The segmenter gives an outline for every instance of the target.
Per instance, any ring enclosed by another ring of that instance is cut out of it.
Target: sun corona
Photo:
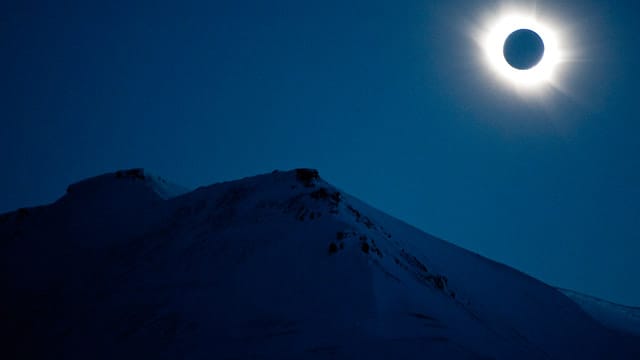
[[[490,69],[496,73],[500,79],[520,88],[537,88],[545,85],[552,85],[557,68],[562,58],[559,36],[553,27],[538,19],[533,15],[529,15],[513,12],[493,18],[476,37],[482,49],[484,58]],[[513,33],[521,29],[526,29],[536,33],[541,39],[544,44],[544,52],[541,59],[533,67],[526,69],[518,69],[509,64],[504,55],[505,40]]]

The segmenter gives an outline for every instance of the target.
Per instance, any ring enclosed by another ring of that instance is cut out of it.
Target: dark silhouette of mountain
[[[434,237],[381,212],[327,183],[312,169],[279,172],[203,187],[190,192],[137,168],[99,176],[70,186],[63,197],[51,205],[18,210],[0,216],[1,278],[0,316],[1,358],[126,359],[144,358],[189,359],[419,359],[640,359],[640,343],[637,335],[609,327],[589,315],[575,302],[556,289],[518,271]]]

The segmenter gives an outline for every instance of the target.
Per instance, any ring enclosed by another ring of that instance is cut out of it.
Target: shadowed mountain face
[[[436,238],[372,208],[321,180],[315,170],[297,169],[208,186],[190,192],[137,169],[99,176],[71,186],[64,197],[51,205],[0,215],[1,317],[1,358],[88,358],[291,359],[416,358],[487,359],[637,358],[640,354],[637,337],[609,329],[586,314],[569,298],[538,280]]]

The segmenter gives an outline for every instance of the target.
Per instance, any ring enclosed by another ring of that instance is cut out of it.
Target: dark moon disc
[[[503,53],[506,60],[512,67],[521,70],[526,70],[531,68],[538,64],[542,58],[545,50],[543,41],[537,33],[528,29],[519,29],[510,34],[505,41],[503,49]]]

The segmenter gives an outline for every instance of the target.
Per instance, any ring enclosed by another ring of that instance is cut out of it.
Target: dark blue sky
[[[377,207],[424,230],[526,272],[549,283],[623,303],[640,305],[640,227],[640,117],[638,87],[640,60],[638,6],[634,1],[571,1],[539,2],[537,7],[563,24],[570,34],[566,46],[581,53],[578,60],[567,65],[561,91],[550,91],[539,97],[523,97],[494,81],[469,33],[498,3],[487,1],[249,1],[3,1],[0,10],[0,212],[55,201],[73,181],[119,168],[144,167],[175,182],[194,187],[280,169],[316,167],[324,178]]]

